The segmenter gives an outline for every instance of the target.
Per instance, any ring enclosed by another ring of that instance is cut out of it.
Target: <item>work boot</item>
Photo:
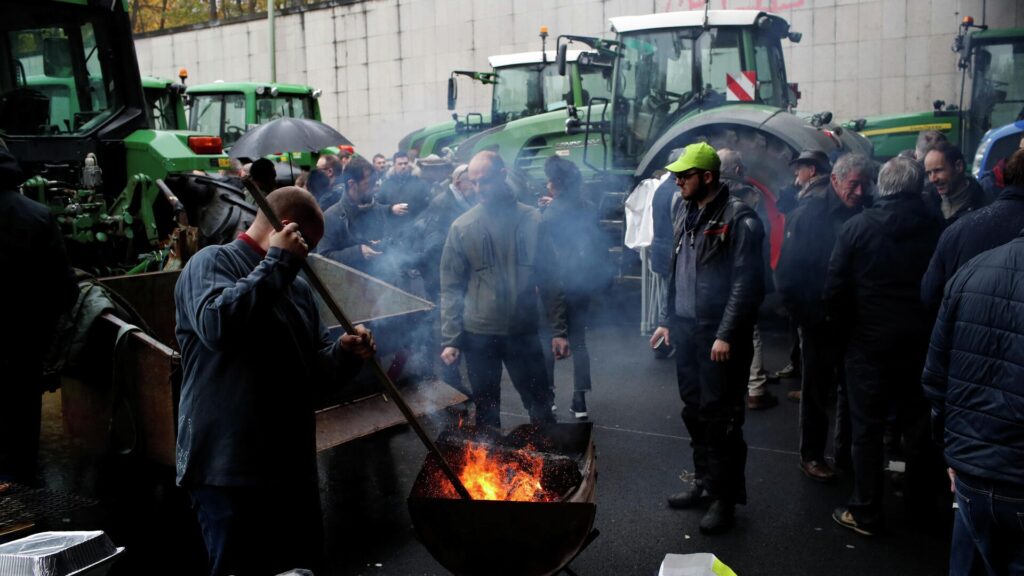
[[[776,372],[774,376],[779,379],[785,379],[798,378],[800,375],[800,370],[798,366],[790,362],[784,367]]]
[[[804,475],[810,479],[818,482],[827,483],[831,482],[836,479],[835,473],[824,460],[811,460],[809,461],[801,461],[800,468]]]
[[[673,494],[668,497],[668,504],[670,508],[679,509],[686,509],[695,507],[704,500],[706,493],[702,486],[692,485],[681,492]]]
[[[576,419],[587,419],[588,415],[584,391],[575,391],[571,403],[570,409]]]
[[[699,523],[699,528],[702,533],[708,535],[720,534],[725,532],[732,528],[735,522],[734,505],[721,500],[716,499],[711,504],[708,510]]]
[[[772,393],[766,391],[762,395],[756,396],[747,395],[747,408],[750,410],[765,410],[774,407],[778,404],[778,398]]]

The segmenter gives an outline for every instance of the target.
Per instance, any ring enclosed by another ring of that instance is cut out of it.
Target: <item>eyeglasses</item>
[[[696,175],[701,175],[705,171],[699,170],[690,170],[685,172],[679,173],[676,174],[676,179],[684,181]]]

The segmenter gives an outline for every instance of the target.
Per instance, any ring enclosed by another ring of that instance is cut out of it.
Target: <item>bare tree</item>
[[[217,0],[209,0],[210,4],[210,20],[213,21],[217,20],[218,18]]]

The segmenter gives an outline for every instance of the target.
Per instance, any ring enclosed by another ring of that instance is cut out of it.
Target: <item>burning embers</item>
[[[524,450],[513,450],[473,441],[466,441],[461,450],[447,451],[452,458],[451,462],[459,477],[474,500],[498,500],[522,502],[556,502],[562,495],[545,487],[545,456],[534,451],[532,446]],[[440,488],[437,497],[458,498],[456,491],[442,474],[437,473],[432,481]],[[555,466],[549,464],[549,484]],[[558,459],[556,455],[549,455],[549,459]]]
[[[554,574],[569,563],[598,534],[592,529],[596,510],[596,462],[590,423],[548,425],[538,428],[526,425],[501,438],[485,438],[464,430],[449,431],[437,440],[438,447],[472,496],[470,500],[459,498],[432,455],[428,456],[413,486],[409,499],[409,510],[419,538],[435,558],[453,574],[471,576],[538,576]]]

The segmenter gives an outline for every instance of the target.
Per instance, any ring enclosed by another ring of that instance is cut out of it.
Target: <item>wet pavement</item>
[[[697,529],[701,512],[668,510],[664,497],[683,486],[680,476],[693,468],[675,383],[674,360],[655,360],[637,326],[639,304],[614,318],[607,312],[588,333],[595,387],[588,400],[598,460],[596,527],[602,535],[570,565],[578,575],[654,575],[666,553],[712,552],[739,574],[943,574],[947,572],[948,530],[934,523],[922,527],[904,514],[901,498],[889,492],[886,502],[888,531],[879,537],[867,539],[833,523],[830,510],[843,503],[851,488],[847,479],[828,486],[809,481],[798,470],[797,405],[784,398],[797,381],[785,381],[769,389],[783,399],[778,408],[748,413],[744,433],[750,448],[747,467],[749,504],[738,509],[736,529],[725,535],[705,538]],[[172,470],[149,467],[124,457],[79,455],[61,431],[57,395],[47,395],[42,464],[46,487],[100,500],[100,505],[78,510],[38,525],[48,529],[105,528],[118,546],[128,546],[128,553],[112,574],[202,574],[202,546],[184,495],[172,485]],[[419,575],[447,573],[416,540],[405,501],[426,452],[413,433],[403,427],[321,453],[320,469],[331,575]],[[781,368],[788,352],[788,336],[782,327],[763,331],[768,369]],[[571,391],[572,362],[560,362],[556,368],[558,418],[572,421],[568,408]],[[508,381],[503,384],[503,426],[508,429],[527,421],[520,400]],[[441,416],[428,425],[436,432],[448,419]]]

